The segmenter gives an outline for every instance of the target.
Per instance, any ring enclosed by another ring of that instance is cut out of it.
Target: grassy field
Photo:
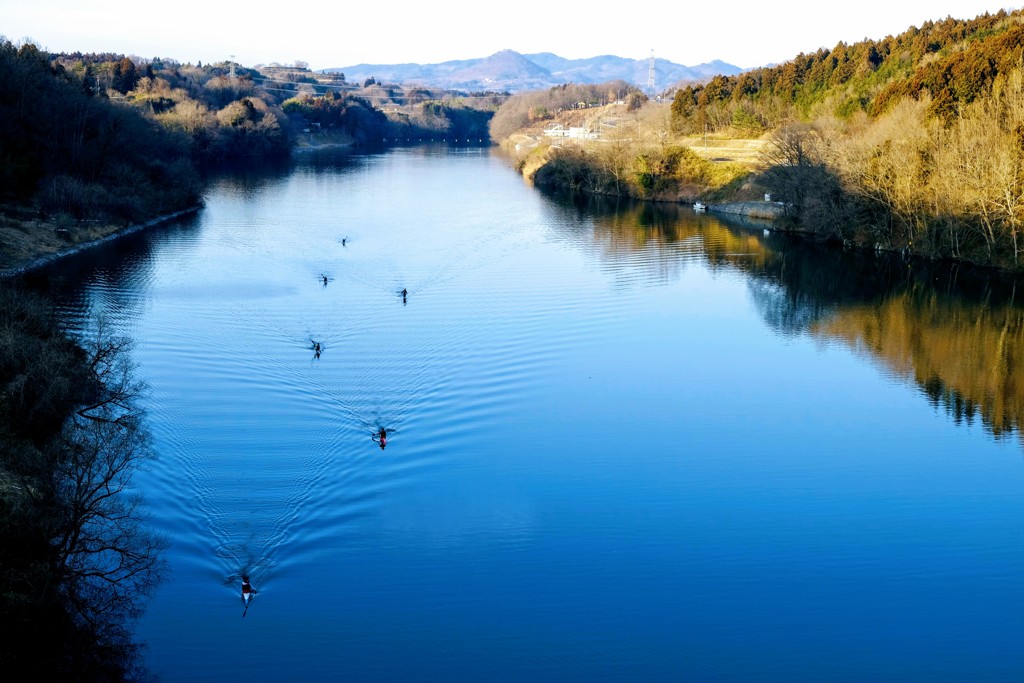
[[[763,138],[730,138],[719,136],[693,136],[673,138],[666,133],[669,128],[669,105],[649,103],[639,111],[629,112],[621,105],[609,105],[589,109],[559,112],[554,118],[541,121],[531,127],[519,131],[516,142],[528,146],[534,146],[545,139],[543,131],[557,124],[565,128],[582,127],[598,133],[598,142],[606,142],[617,137],[631,139],[639,143],[646,143],[670,141],[674,144],[686,146],[702,157],[714,162],[740,163],[756,169],[760,164],[761,154],[766,142]],[[589,144],[581,141],[559,139],[555,144]]]
[[[706,141],[701,137],[689,137],[680,141],[689,147],[700,156],[715,162],[734,162],[746,164],[755,167],[759,165],[761,154],[765,144],[765,140],[759,139],[717,139],[709,137]]]

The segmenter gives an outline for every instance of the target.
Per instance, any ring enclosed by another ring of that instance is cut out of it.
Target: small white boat
[[[706,205],[700,202],[695,202],[693,205],[693,209],[696,211],[700,212],[702,211],[706,211],[707,207]]]

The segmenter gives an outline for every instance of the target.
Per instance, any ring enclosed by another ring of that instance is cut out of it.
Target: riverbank
[[[43,219],[26,220],[8,217],[3,218],[0,224],[0,280],[11,278],[38,268],[62,258],[100,245],[124,236],[148,229],[198,211],[202,205],[197,205],[157,217],[146,222],[125,227],[116,225],[79,223],[69,227],[59,227],[56,223]]]
[[[526,149],[520,137],[518,142],[506,142],[505,147],[518,171],[536,186],[549,191],[567,191],[600,196],[615,196],[651,202],[690,205],[700,201],[711,213],[773,223],[773,229],[816,242],[825,242],[867,252],[890,252],[927,261],[947,261],[973,267],[1012,274],[1021,272],[1022,266],[979,249],[976,243],[971,250],[964,247],[954,256],[940,248],[945,232],[937,232],[928,240],[904,240],[893,234],[882,240],[858,212],[867,210],[852,198],[840,208],[845,212],[842,220],[805,211],[798,213],[790,203],[759,200],[776,187],[767,175],[752,166],[725,176],[726,182],[714,174],[724,166],[702,159],[703,165],[691,165],[688,150],[667,152],[658,158],[658,150],[635,151],[620,158],[634,158],[634,165],[623,170],[608,161],[608,147],[579,145],[560,147],[540,144]],[[962,233],[966,227],[957,223],[954,229]],[[697,171],[687,176],[686,170]]]
[[[292,154],[299,154],[327,149],[346,149],[353,148],[356,144],[355,140],[348,134],[341,132],[309,132],[297,136],[291,150]]]

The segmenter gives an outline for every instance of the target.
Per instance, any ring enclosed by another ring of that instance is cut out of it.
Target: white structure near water
[[[544,135],[549,137],[577,139],[598,139],[600,134],[585,127],[567,127],[557,124],[552,127],[544,130]]]

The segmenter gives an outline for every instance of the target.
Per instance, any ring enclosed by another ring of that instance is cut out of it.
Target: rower
[[[257,593],[250,584],[249,577],[243,574],[242,579],[242,598],[245,607],[243,611],[243,619],[247,612],[249,604],[252,598]]]

